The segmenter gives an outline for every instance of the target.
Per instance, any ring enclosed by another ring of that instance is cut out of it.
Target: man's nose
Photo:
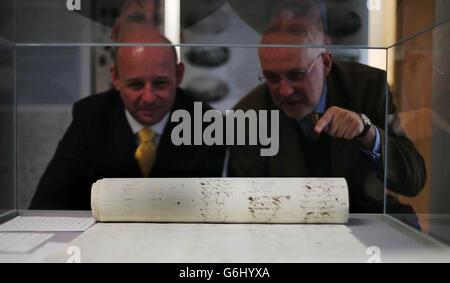
[[[144,88],[142,98],[141,100],[146,103],[152,103],[156,98],[156,96],[152,87],[151,83],[146,83]]]
[[[284,79],[283,78],[280,82],[279,90],[279,94],[283,96],[289,96],[294,92],[294,88],[290,85],[290,82]]]

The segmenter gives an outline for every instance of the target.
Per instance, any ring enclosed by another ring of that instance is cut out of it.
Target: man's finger
[[[334,137],[336,137],[339,129],[340,127],[339,123],[336,118],[335,116],[332,122],[329,126],[328,128],[329,128],[326,132],[329,136]]]
[[[340,125],[339,129],[336,134],[336,137],[341,138],[346,138],[346,135],[351,134],[354,129],[354,121],[352,116],[350,112],[346,111],[342,113],[338,123]]]
[[[328,128],[332,122],[336,110],[334,108],[329,108],[318,122],[314,130],[317,133],[322,133],[324,130],[324,128]]]
[[[349,127],[345,124],[340,124],[338,130],[336,132],[336,137],[341,138],[343,138],[345,134],[349,129]]]

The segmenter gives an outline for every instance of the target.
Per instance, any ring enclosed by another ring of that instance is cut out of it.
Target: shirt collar
[[[326,109],[327,88],[327,83],[325,81],[325,83],[321,98],[318,105],[314,111],[314,112],[322,114],[325,113]],[[300,117],[302,118],[298,118],[295,120],[299,123],[300,123],[307,117]]]
[[[135,134],[141,130],[142,129],[146,127],[137,121],[129,112],[125,107],[125,112],[127,120],[130,126],[133,133]],[[156,134],[161,135],[163,135],[162,134],[167,123],[169,119],[170,113],[169,111],[161,120],[161,121],[154,125],[150,127]]]

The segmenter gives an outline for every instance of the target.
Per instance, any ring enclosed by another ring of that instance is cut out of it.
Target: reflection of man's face
[[[260,48],[259,53],[262,70],[274,104],[284,112],[288,117],[293,118],[303,117],[311,113],[318,106],[323,90],[325,79],[328,72],[324,66],[322,57],[318,56],[322,50],[311,48]],[[262,44],[302,44],[296,36],[284,33],[275,33],[264,37]],[[303,75],[309,70],[307,77],[302,79]]]
[[[122,23],[126,22],[141,23],[154,23],[161,22],[162,19],[158,16],[160,12],[155,0],[129,0],[124,6],[120,17]]]
[[[119,28],[121,32],[127,32],[126,29],[131,29],[137,24],[141,24],[153,27],[157,31],[162,31],[163,18],[163,14],[162,5],[159,5],[156,0],[127,0],[124,4],[120,12],[120,15],[115,24],[112,31],[111,40],[115,41],[118,36]]]
[[[115,87],[120,93],[123,102],[126,108],[134,118],[142,124],[148,126],[158,123],[168,113],[172,106],[175,98],[176,88],[181,82],[182,72],[176,64],[173,50],[169,47],[120,47],[117,56],[117,69],[113,70],[113,80]]]

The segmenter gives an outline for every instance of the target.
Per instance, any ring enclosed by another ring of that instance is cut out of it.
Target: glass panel
[[[40,179],[46,170],[52,170],[47,167],[72,120],[73,103],[91,95],[110,91],[113,87],[114,78],[111,73],[111,66],[115,64],[116,47],[106,46],[87,47],[71,46],[18,46],[17,51],[17,125],[18,203],[21,210],[29,207]],[[191,47],[182,47],[180,51],[185,70],[181,86],[193,100],[206,103],[224,113],[232,108],[251,91],[267,80],[267,73],[262,71],[258,52],[269,51],[273,48],[210,47]],[[367,86],[362,84],[356,92],[348,81],[355,75],[357,81],[360,72],[377,73],[380,93],[375,93],[379,107],[371,117],[380,128],[384,127],[384,106],[381,102],[386,78],[383,72],[367,69],[355,62],[386,69],[386,49],[350,49],[334,48],[329,50],[333,56],[333,69],[330,81],[327,85],[329,103],[328,108],[335,105],[355,111],[363,112],[360,103],[374,103],[373,101],[361,102],[361,94]],[[294,81],[298,80],[291,69],[295,69],[299,72],[308,72],[315,95],[321,95],[320,70],[326,57],[324,48],[277,48],[277,52],[285,54],[293,62],[289,68],[287,76]],[[353,212],[383,212],[383,177],[377,179],[378,196],[371,196],[373,202],[364,206],[357,192],[361,191],[361,180],[352,182],[352,198],[357,199],[359,206],[352,206]],[[334,146],[330,160],[336,160],[357,158],[366,166],[372,166],[359,150],[351,150],[353,142],[348,142],[343,151],[338,141]],[[337,162],[326,161],[330,169],[329,176],[355,178],[357,166],[340,166]],[[85,173],[96,178],[110,176],[101,165],[96,164],[92,170]],[[287,171],[282,176],[308,176],[309,172],[297,168],[294,173]],[[295,164],[297,159],[280,147],[280,158],[292,158]],[[183,159],[169,166],[182,168]],[[342,93],[349,93],[350,99],[341,99]],[[280,134],[280,143],[286,142],[286,137]],[[157,50],[163,47],[144,47],[144,49]],[[125,177],[129,174],[122,172],[115,177]],[[166,176],[181,176],[175,171]],[[134,46],[119,47],[125,49],[142,47]],[[150,60],[150,56],[145,56],[141,61]],[[95,161],[95,153],[88,159]],[[277,173],[269,173],[265,176],[272,176]],[[125,121],[125,112],[119,112],[123,116]],[[68,174],[69,168],[61,174]],[[85,191],[89,193],[90,183]],[[300,42],[309,38],[299,38]],[[82,174],[79,180],[87,177]],[[115,96],[119,99],[119,94],[115,92]],[[350,158],[345,154],[354,154]],[[301,87],[297,91],[304,92]],[[366,79],[360,80],[369,83]]]
[[[14,111],[15,57],[15,47],[13,43],[14,39],[14,19],[12,15],[14,15],[14,10],[13,1],[2,1],[0,4],[0,76],[1,78],[0,83],[0,178],[0,216],[7,211],[15,210],[16,206],[15,180],[15,152]]]
[[[450,43],[448,39],[450,28],[450,23],[446,22],[429,31],[402,43],[389,50],[389,69],[394,69],[393,98],[396,102],[398,114],[400,120],[398,124],[412,141],[415,147],[420,153],[422,160],[416,154],[403,157],[408,159],[410,164],[406,171],[396,171],[396,163],[400,156],[401,152],[396,152],[395,143],[390,143],[388,149],[392,158],[388,160],[388,169],[391,174],[396,174],[403,179],[401,188],[408,192],[407,197],[402,196],[398,199],[409,208],[397,207],[388,203],[386,208],[386,212],[410,224],[416,217],[411,209],[418,215],[421,230],[445,242],[450,244],[450,212],[448,204],[450,200],[450,195],[448,191],[449,176],[446,164],[450,158],[448,149],[450,133],[450,118],[448,114],[449,102],[449,67]],[[444,11],[449,11],[448,2],[442,1],[439,10]],[[393,184],[388,183],[387,188],[393,190]],[[390,137],[394,136],[391,131]]]
[[[0,2],[0,44],[4,41],[15,42],[15,5],[14,7],[15,0],[4,0]]]
[[[288,24],[292,32],[297,32],[300,27],[311,31],[316,27],[327,32],[330,40],[325,43],[339,46],[388,47],[394,44],[399,39],[404,39],[435,24],[424,16],[419,19],[409,14],[415,11],[434,10],[434,1],[422,0],[397,1],[393,0],[357,0],[339,1],[323,0],[319,1],[291,0],[284,4],[277,0],[209,0],[169,0],[91,0],[70,1],[50,0],[17,0],[17,30],[18,42],[22,44],[61,44],[66,43],[89,44],[107,44],[123,30],[137,24],[150,25],[162,32],[175,44],[211,44],[215,45],[234,44],[259,44],[263,33],[268,29],[272,29],[280,23],[280,19],[297,19],[297,25]],[[406,29],[402,28],[412,17],[415,24]],[[397,22],[401,32],[396,34]],[[324,42],[315,42],[316,46]]]
[[[17,136],[17,184],[19,192],[18,199],[18,209],[27,209],[37,185],[38,178],[42,175],[57,146],[58,142],[69,125],[71,117],[71,106],[83,96],[87,96],[92,91],[90,82],[92,73],[91,66],[90,48],[63,46],[65,47],[17,47]]]

